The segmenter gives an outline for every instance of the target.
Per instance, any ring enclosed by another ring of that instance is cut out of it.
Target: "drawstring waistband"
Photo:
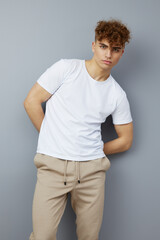
[[[66,178],[67,166],[68,160],[65,160],[64,163],[64,184],[65,186],[67,182]],[[80,183],[80,165],[79,161],[76,161],[78,174],[78,183]]]

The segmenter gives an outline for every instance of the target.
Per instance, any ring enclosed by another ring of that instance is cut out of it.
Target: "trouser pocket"
[[[42,159],[44,155],[45,154],[37,153],[36,152],[34,159],[34,164],[36,167],[37,168],[41,167],[43,165],[43,161],[42,160],[44,159]]]
[[[111,163],[107,156],[105,156],[101,158],[101,168],[105,171],[106,171],[111,167]]]

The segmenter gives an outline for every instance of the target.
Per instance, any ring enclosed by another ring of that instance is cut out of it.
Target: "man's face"
[[[104,40],[98,41],[97,39],[96,43],[94,42],[92,42],[92,50],[94,54],[94,59],[99,66],[101,68],[105,70],[105,69],[109,69],[111,70],[118,62],[122,56],[124,52],[124,48],[121,48],[123,47],[116,44],[113,44],[112,48],[109,43],[105,38]],[[104,61],[109,61],[109,63],[108,63]]]

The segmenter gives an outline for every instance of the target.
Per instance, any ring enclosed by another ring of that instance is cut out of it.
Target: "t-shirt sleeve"
[[[129,123],[133,121],[131,113],[130,106],[126,93],[124,92],[123,96],[117,105],[114,111],[111,115],[112,115],[113,124],[125,124]]]
[[[64,75],[65,63],[64,59],[60,59],[60,60],[56,62],[48,68],[47,69],[42,75],[38,78],[37,83],[41,86],[47,91],[51,94],[52,94],[60,87],[64,80]]]

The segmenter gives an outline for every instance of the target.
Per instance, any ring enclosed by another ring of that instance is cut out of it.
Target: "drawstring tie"
[[[66,175],[67,170],[67,166],[68,160],[65,160],[64,163],[64,184],[65,186],[67,182],[66,178],[68,177],[66,177],[67,173]],[[78,172],[78,183],[80,183],[80,165],[79,161],[76,161],[77,165],[78,164],[77,168]]]
[[[80,183],[80,163],[81,162],[77,161],[78,165],[78,183]]]

